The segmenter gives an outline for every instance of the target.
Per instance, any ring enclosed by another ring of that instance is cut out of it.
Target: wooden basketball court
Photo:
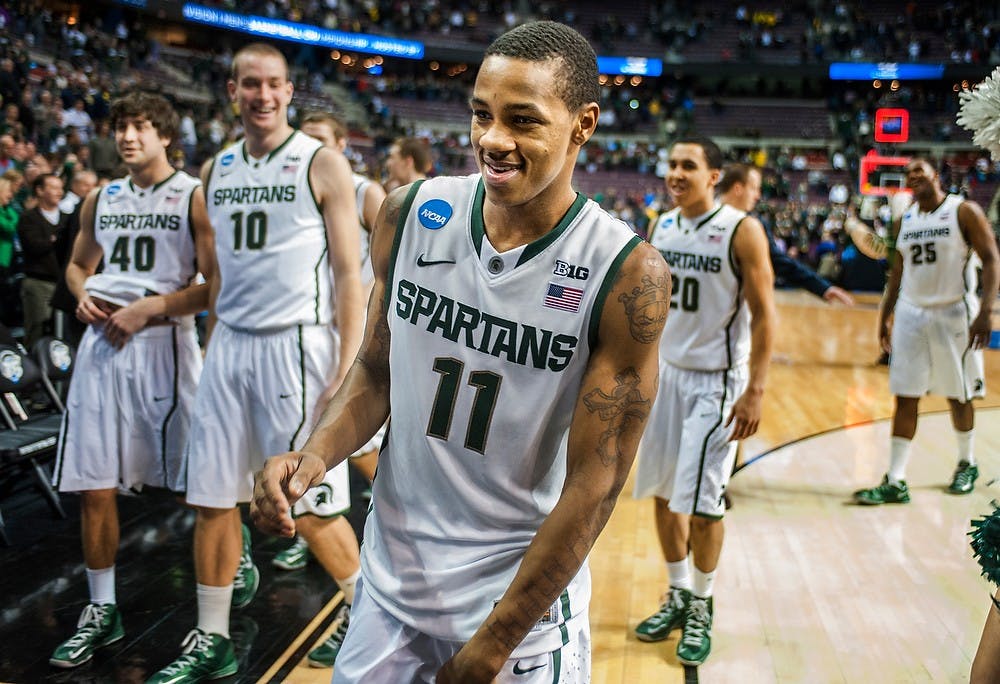
[[[1000,474],[1000,351],[986,350],[988,396],[977,404],[976,452],[982,474],[972,495],[957,497],[944,492],[954,468],[955,443],[945,400],[925,398],[909,467],[910,505],[863,508],[849,503],[852,490],[877,484],[888,464],[889,424],[892,408],[886,366],[876,366],[877,296],[861,296],[855,308],[833,307],[805,293],[777,292],[780,321],[760,432],[743,446],[748,465],[733,478],[730,491],[735,506],[726,516],[727,536],[716,584],[713,653],[698,673],[700,682],[737,684],[777,682],[966,682],[989,605],[990,586],[980,577],[966,537],[970,520],[990,510],[990,500],[1000,497],[1000,486],[984,486]],[[631,499],[631,479],[590,559],[595,587],[591,610],[594,684],[684,681],[684,670],[675,657],[678,634],[661,643],[641,643],[631,633],[635,625],[655,610],[666,587],[666,569],[657,543],[651,501]],[[329,672],[298,665],[284,681],[302,684],[329,682]]]
[[[864,296],[855,308],[831,307],[807,294],[778,292],[780,322],[760,433],[743,445],[747,464],[729,487],[735,505],[726,518],[727,538],[717,579],[713,654],[697,672],[700,682],[966,682],[989,603],[990,586],[980,578],[968,544],[969,521],[989,511],[991,498],[1000,499],[1000,486],[985,486],[1000,474],[1000,351],[986,351],[988,397],[978,404],[976,450],[982,475],[973,494],[958,498],[944,492],[954,466],[955,442],[943,399],[924,399],[908,477],[913,502],[902,506],[863,508],[849,504],[851,491],[878,483],[886,467],[891,409],[886,367],[876,366],[876,297]],[[140,681],[177,655],[178,643],[196,619],[189,538],[193,515],[168,498],[122,498],[123,547],[119,555],[119,598],[128,637],[79,670],[57,671],[46,662],[54,646],[69,634],[86,599],[74,498],[66,498],[70,520],[54,521],[42,503],[4,501],[12,533],[22,541],[0,552],[0,644],[0,682]],[[648,500],[633,501],[630,481],[591,558],[595,592],[591,607],[594,683],[683,682],[686,675],[674,656],[678,635],[651,645],[633,637],[632,628],[658,606],[667,581]],[[256,601],[232,617],[241,674],[223,681],[329,683],[331,671],[307,668],[302,661],[309,648],[330,631],[340,596],[316,564],[293,574],[272,569],[269,559],[288,542],[255,535],[255,556],[263,575]],[[365,505],[356,498],[352,521],[358,527]]]

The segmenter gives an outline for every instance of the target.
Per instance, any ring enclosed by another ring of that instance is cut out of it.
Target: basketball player
[[[183,655],[151,678],[150,682],[190,682],[229,675],[238,669],[228,632],[230,606],[250,600],[255,583],[242,601],[233,600],[234,581],[241,558],[239,503],[250,500],[253,471],[261,466],[267,454],[302,445],[312,424],[314,407],[324,405],[343,378],[360,342],[362,311],[359,259],[359,233],[350,168],[344,156],[289,126],[286,110],[293,94],[286,61],[278,50],[266,44],[251,44],[235,54],[227,91],[238,107],[246,134],[244,141],[219,153],[203,170],[209,217],[216,234],[219,283],[211,292],[217,322],[206,356],[205,372],[197,393],[188,451],[187,501],[197,509],[194,548],[198,593],[198,625],[187,637]],[[318,519],[340,515],[350,506],[345,465],[322,483],[325,495],[304,503]],[[357,545],[334,550],[331,554],[357,567]],[[334,570],[345,596],[352,595],[355,578]],[[318,536],[309,540],[315,547],[337,540]],[[335,297],[337,329],[332,327]],[[249,542],[244,532],[244,557]]]
[[[958,447],[957,466],[947,491],[957,495],[970,493],[978,476],[973,444],[974,412],[972,400],[986,394],[982,349],[988,342],[991,329],[990,313],[1000,280],[997,249],[992,232],[980,206],[957,195],[947,195],[941,188],[935,167],[925,159],[915,158],[906,166],[906,183],[915,201],[893,227],[894,249],[890,254],[890,274],[879,315],[879,342],[884,351],[891,353],[889,371],[890,390],[895,397],[889,468],[880,485],[853,493],[858,504],[908,503],[910,499],[905,477],[911,442],[916,430],[920,397],[929,393],[947,396]],[[974,297],[977,261],[982,266],[980,298]]]
[[[384,202],[371,247],[376,280],[362,352],[303,450],[270,458],[255,485],[252,514],[259,527],[288,536],[295,531],[289,504],[368,439],[392,411],[362,548],[362,578],[348,634],[335,668],[334,682],[581,682],[589,680],[589,575],[585,558],[609,516],[629,470],[657,385],[657,342],[669,301],[669,273],[660,256],[623,224],[571,189],[577,152],[594,133],[599,113],[597,59],[585,38],[562,24],[535,21],[511,30],[488,47],[472,93],[472,143],[480,175],[435,178],[398,189]]]
[[[385,184],[385,190],[389,192],[400,187],[425,178],[432,167],[431,152],[427,142],[421,139],[404,137],[398,139],[391,145],[386,163],[388,178]]]
[[[674,280],[670,316],[660,343],[660,394],[641,446],[634,493],[637,498],[654,496],[654,510],[660,544],[668,567],[670,585],[662,607],[636,627],[636,635],[643,641],[663,641],[677,626],[683,629],[676,653],[682,664],[701,665],[710,653],[714,580],[723,541],[724,492],[731,473],[738,441],[755,434],[760,419],[762,394],[770,358],[774,326],[773,274],[768,256],[767,237],[759,221],[715,199],[714,193],[722,167],[722,153],[713,141],[702,137],[681,138],[670,148],[666,186],[677,207],[658,219],[649,239],[670,264]]]
[[[306,567],[311,553],[338,584],[352,585],[359,571],[359,549],[354,530],[344,516],[320,517],[314,512],[324,510],[321,499],[329,494],[325,488],[318,487],[310,490],[305,497],[310,502],[296,522],[300,534],[290,547],[276,554],[271,564],[285,570],[294,570]],[[370,226],[374,224],[385,193],[379,184],[355,173],[353,177],[353,185],[358,214],[364,232],[360,234],[361,250],[362,286],[366,295],[370,292],[374,280],[364,278],[365,273],[372,273],[368,255]],[[350,607],[354,592],[346,593],[335,620],[338,626],[322,644],[308,653],[307,662],[314,667],[332,667],[342,644],[349,624]],[[335,116],[324,112],[314,112],[304,118],[300,127],[301,132],[320,141],[325,146],[343,152],[346,147],[346,128]],[[381,439],[377,434],[371,442],[351,457],[371,482],[377,462],[377,449]],[[318,539],[322,541],[310,548],[308,539]]]
[[[854,300],[850,293],[831,283],[783,252],[769,233],[768,236],[769,256],[774,273],[781,277],[790,285],[810,292],[828,303],[838,302],[847,306],[853,306]],[[759,169],[743,164],[730,164],[725,166],[722,176],[716,188],[721,202],[749,214],[754,211],[761,196],[762,175]]]
[[[81,493],[81,535],[90,599],[80,618],[76,633],[54,651],[49,663],[59,667],[75,667],[90,660],[95,649],[119,641],[124,635],[115,589],[115,561],[120,535],[116,495],[119,488],[140,489],[144,484],[183,493],[185,486],[183,455],[195,390],[202,366],[192,315],[208,307],[209,284],[192,284],[198,270],[210,281],[214,273],[213,239],[200,182],[170,166],[166,151],[176,141],[180,119],[163,96],[136,92],[116,100],[109,111],[117,149],[130,174],[88,194],[82,203],[79,232],[66,273],[68,287],[78,301],[76,316],[88,326],[81,341],[63,423],[54,480],[60,491]],[[104,272],[95,274],[102,259]]]

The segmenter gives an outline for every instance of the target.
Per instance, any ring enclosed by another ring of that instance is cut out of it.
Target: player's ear
[[[575,145],[582,146],[589,140],[596,130],[600,110],[597,103],[592,102],[584,105],[578,110],[571,139]]]
[[[236,81],[230,78],[231,79],[227,79],[227,93],[229,98],[231,102],[236,102],[236,97],[237,85]]]

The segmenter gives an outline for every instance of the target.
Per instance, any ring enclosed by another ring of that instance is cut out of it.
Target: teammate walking
[[[957,195],[945,195],[931,162],[915,157],[906,168],[906,182],[915,200],[894,228],[894,249],[890,254],[890,274],[879,315],[879,342],[884,351],[890,352],[889,383],[895,402],[892,423],[889,469],[880,485],[854,492],[854,501],[864,505],[910,502],[905,476],[911,441],[917,428],[919,397],[931,393],[947,396],[958,448],[957,463],[948,491],[956,495],[972,492],[978,473],[974,452],[974,407],[971,401],[986,394],[982,349],[988,343],[991,329],[991,311],[1000,280],[997,248],[992,231],[980,206]],[[976,268],[981,263],[981,297],[975,297]]]
[[[234,596],[234,581],[241,559],[239,502],[250,501],[253,473],[269,454],[300,446],[309,432],[315,407],[324,406],[348,369],[360,342],[362,310],[358,257],[359,235],[349,165],[342,155],[290,127],[286,116],[293,89],[284,55],[267,44],[251,44],[236,53],[228,86],[230,98],[238,105],[246,135],[245,140],[219,153],[203,172],[209,216],[216,235],[219,275],[212,299],[218,320],[207,352],[204,376],[198,390],[188,450],[187,501],[197,509],[194,545],[198,595],[198,625],[187,637],[183,655],[151,678],[150,682],[191,682],[233,674],[237,667],[228,631],[230,606],[247,602],[256,587],[252,580],[238,601]],[[312,511],[319,519],[341,514],[349,507],[346,466],[340,467],[321,484],[327,494]],[[353,591],[353,578],[340,574],[345,595]],[[248,533],[244,531],[244,558],[248,557]],[[337,549],[338,557],[347,558],[350,548]],[[337,327],[332,327],[335,299]]]
[[[663,641],[674,628],[684,628],[676,652],[681,663],[700,666],[710,653],[713,612],[713,585],[724,536],[724,492],[732,470],[738,441],[756,433],[774,329],[773,274],[768,256],[766,233],[758,221],[739,210],[716,201],[714,194],[722,166],[722,153],[712,140],[693,136],[675,142],[669,153],[666,187],[678,207],[658,218],[649,240],[670,264],[674,279],[671,312],[660,343],[660,392],[641,446],[634,497],[654,496],[654,511],[660,544],[668,567],[670,585],[662,607],[636,627],[636,635],[643,641]]]
[[[256,481],[252,513],[259,526],[289,536],[294,530],[289,504],[369,438],[392,411],[362,548],[362,588],[353,607],[351,627],[335,667],[334,682],[581,682],[589,680],[589,574],[585,559],[615,505],[656,391],[656,349],[669,298],[668,271],[659,254],[571,187],[578,150],[593,136],[599,114],[596,57],[584,38],[563,24],[534,21],[502,35],[487,50],[472,93],[472,143],[480,174],[460,178],[442,177],[398,189],[385,202],[373,237],[372,256],[376,276],[363,349],[304,449],[271,458]]]
[[[170,166],[166,151],[176,140],[179,123],[176,113],[162,96],[136,92],[113,102],[110,113],[117,149],[130,174],[86,195],[81,209],[80,230],[66,274],[68,287],[78,301],[76,316],[88,326],[80,344],[59,443],[54,482],[61,491],[81,494],[81,534],[90,598],[80,618],[76,633],[56,649],[49,661],[57,667],[74,667],[90,660],[95,649],[119,641],[124,635],[115,589],[115,559],[120,539],[116,491],[120,488],[162,487],[182,494],[186,488],[183,455],[195,390],[203,366],[191,315],[207,308],[209,284],[192,284],[199,270],[211,283],[214,273],[213,239],[200,182]],[[94,274],[103,259],[104,271]]]

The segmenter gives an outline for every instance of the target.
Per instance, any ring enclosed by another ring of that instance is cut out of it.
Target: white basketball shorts
[[[916,398],[930,393],[965,402],[985,395],[984,359],[982,351],[968,349],[968,330],[972,319],[977,313],[976,308],[963,301],[941,307],[925,308],[900,300],[896,305],[891,336],[892,353],[890,359],[889,378],[890,392],[896,396]]]
[[[215,328],[205,361],[205,369],[196,396],[187,453],[188,468],[187,500],[190,504],[212,508],[231,508],[251,499],[254,472],[260,470],[268,457],[301,448],[307,439],[313,426],[315,404],[335,371],[339,342],[335,330],[324,326],[298,326],[267,333],[252,333],[234,329],[219,321]],[[314,497],[304,496],[293,510],[293,515],[310,512],[327,517],[345,512],[349,507],[348,473],[345,462],[328,472],[323,484],[314,489]]]
[[[639,461],[635,477],[634,498],[653,496],[669,501],[670,510],[678,513],[716,518],[724,516],[723,494],[730,478],[736,454],[737,442],[729,441],[733,426],[724,426],[735,402],[745,390],[748,382],[748,370],[745,365],[726,371],[705,371],[685,370],[661,361],[659,391],[639,446]]]
[[[433,682],[439,668],[459,651],[464,643],[433,638],[403,623],[381,608],[364,588],[364,581],[359,581],[348,631],[334,669],[333,684],[356,684],[364,682]],[[588,612],[586,610],[564,622],[563,645],[556,650],[532,656],[511,657],[494,680],[498,684],[584,684],[590,681],[591,661],[591,644]],[[526,637],[525,643],[535,637],[537,633],[533,632]]]
[[[66,403],[67,409],[61,430],[53,484],[62,492],[120,488],[140,488],[145,484],[183,493],[186,481],[183,456],[198,379],[202,370],[202,359],[191,319],[186,324],[175,326],[154,326],[139,332],[119,351],[109,343],[101,328],[92,326],[87,329],[81,341]]]

